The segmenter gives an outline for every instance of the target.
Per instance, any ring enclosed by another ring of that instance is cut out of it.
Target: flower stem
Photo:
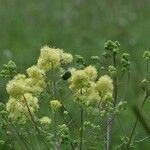
[[[39,134],[40,137],[44,144],[47,149],[49,149],[49,147],[41,135],[40,131],[35,121],[30,109],[26,100],[25,96],[23,94],[24,101],[28,110],[30,116],[35,128]]]
[[[110,115],[107,120],[108,125],[107,129],[106,142],[106,150],[111,150],[112,142],[112,135],[114,123],[114,118],[115,120],[114,114],[110,114]],[[117,76],[115,76],[113,80],[114,89],[113,92],[114,104],[113,102],[114,107],[114,109],[117,101]],[[116,54],[113,54],[113,64],[115,68],[117,67],[116,58]]]
[[[80,115],[81,119],[81,125],[80,138],[80,150],[84,149],[83,148],[83,109],[82,104],[80,110],[81,114],[80,112],[81,117]]]
[[[136,130],[137,125],[139,120],[139,118],[137,117],[131,132],[131,134],[129,138],[129,141],[127,145],[127,149],[129,149],[133,136]],[[142,103],[141,108],[142,110],[146,101],[149,96],[150,95],[146,95],[144,98],[143,102]]]

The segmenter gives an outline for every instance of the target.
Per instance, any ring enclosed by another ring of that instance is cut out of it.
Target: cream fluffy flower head
[[[44,78],[45,74],[45,72],[39,68],[39,67],[34,65],[34,66],[31,67],[27,69],[27,74],[28,74],[30,78],[34,78],[36,81],[36,79],[39,80]]]
[[[93,81],[97,78],[97,71],[95,67],[91,65],[87,67],[84,69],[84,71],[88,76],[90,79],[90,80],[94,80]]]
[[[19,74],[15,76],[14,79],[10,80],[7,85],[6,88],[7,91],[10,96],[14,97],[18,97],[22,95],[30,90],[28,86],[26,86],[25,79],[25,75],[23,75]]]
[[[23,103],[25,103],[24,98],[25,98],[28,105],[28,106],[32,108],[33,112],[38,110],[39,108],[38,99],[35,97],[30,93],[28,93],[24,94],[24,97],[23,97],[19,100]]]
[[[96,88],[99,92],[103,93],[104,92],[112,92],[113,90],[113,82],[111,78],[107,75],[103,75],[105,76],[101,76],[97,82],[96,84]]]
[[[57,100],[54,100],[50,101],[50,106],[53,111],[58,111],[62,106],[61,102]]]
[[[51,119],[49,117],[45,116],[43,117],[38,121],[43,125],[47,125],[51,124]]]
[[[38,67],[41,69],[46,71],[57,68],[58,67],[62,64],[60,63],[61,59],[61,54],[63,51],[59,49],[51,48],[47,46],[45,46],[41,48],[41,52],[40,56],[38,60]]]
[[[75,71],[74,71],[70,80],[70,84],[71,83],[70,87],[73,91],[75,89],[76,90],[84,88],[82,87],[87,87],[88,86],[90,81],[89,78],[89,77],[84,70],[77,70]]]
[[[98,91],[95,89],[96,85],[95,83],[92,83],[90,88],[87,89],[87,96],[86,105],[94,105],[95,106],[100,104],[101,98]]]
[[[12,98],[10,98],[8,102],[6,104],[6,111],[9,112],[9,116],[12,120],[21,124],[27,123],[26,122],[27,118],[26,117],[23,113],[25,108],[23,107],[21,103],[19,103],[16,99]]]
[[[45,71],[48,71],[52,69],[58,68],[63,64],[67,64],[72,62],[73,61],[73,57],[70,53],[66,53],[61,49],[55,48],[51,48],[47,46],[45,46],[41,48],[41,51],[40,56],[38,60],[38,63],[37,64],[39,68]]]
[[[69,53],[62,53],[61,58],[61,63],[66,64],[71,63],[73,60],[73,56]]]
[[[33,95],[29,93],[25,93],[27,94],[24,94],[24,98],[23,96],[17,99],[10,97],[7,103],[6,104],[6,109],[9,113],[9,117],[14,121],[18,122],[18,123],[22,124],[26,123],[26,122],[30,117],[29,112],[27,108],[26,104],[27,103],[30,110],[33,115],[39,108],[38,101],[38,99],[37,98],[32,96]],[[26,103],[25,102],[26,99]]]

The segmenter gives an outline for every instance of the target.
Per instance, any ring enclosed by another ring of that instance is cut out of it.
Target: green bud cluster
[[[99,108],[95,108],[95,107],[90,106],[86,108],[87,113],[90,114],[94,116],[99,115]]]
[[[51,145],[54,145],[54,140],[53,142],[54,134],[50,133],[48,133],[47,137],[46,135],[46,139],[49,143],[50,142]]]
[[[150,93],[150,82],[146,79],[145,79],[141,81],[141,84],[143,91],[148,91],[146,92]]]
[[[113,66],[109,66],[108,68],[108,72],[111,77],[115,77],[117,73],[117,69]]]
[[[122,69],[125,70],[129,70],[130,63],[129,58],[129,54],[127,53],[123,53],[121,59]]]
[[[95,130],[100,130],[100,128],[101,130],[100,125],[96,125],[93,123],[89,121],[84,121],[83,126],[84,130],[87,130],[85,129],[90,128],[91,130],[91,128]]]
[[[75,55],[75,59],[76,63],[81,64],[79,65],[84,65],[85,64],[85,60],[84,57],[83,57],[80,55]]]
[[[118,54],[120,45],[118,41],[113,42],[113,41],[110,40],[108,41],[104,44],[105,51],[106,50],[109,52],[111,52],[115,54]]]
[[[0,145],[4,145],[5,143],[5,141],[4,140],[0,140]]]
[[[0,103],[0,110],[1,112],[4,108],[5,106],[1,101]]]
[[[13,78],[14,76],[17,72],[17,70],[16,72],[17,68],[16,64],[12,61],[11,60],[7,63],[9,64],[5,64],[4,63],[3,68],[0,73],[0,76],[3,78]]]
[[[100,62],[100,60],[99,56],[91,56],[90,59],[92,64],[95,64]]]
[[[107,102],[105,106],[106,108],[105,107],[106,114],[104,115],[108,115],[113,112],[114,109],[113,102]]]
[[[115,112],[115,114],[119,114],[126,109],[127,102],[125,101],[120,101],[116,107],[115,108],[114,114]]]
[[[63,125],[59,125],[58,128],[58,135],[60,138],[60,143],[64,144],[68,144],[69,140],[69,129],[66,124],[61,124]]]
[[[146,60],[150,60],[150,51],[145,51],[143,55],[143,58]]]
[[[7,121],[8,115],[6,111],[5,110],[5,106],[1,101],[0,103],[0,120],[1,118],[0,127],[3,129],[1,130],[6,130],[8,125]]]

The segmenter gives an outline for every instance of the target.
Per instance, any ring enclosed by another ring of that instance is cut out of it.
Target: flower
[[[101,98],[98,91],[95,89],[95,85],[96,86],[94,82],[93,84],[87,91],[86,105],[89,106],[90,105],[94,106],[98,106],[100,104],[101,100]]]
[[[61,58],[61,63],[63,64],[67,64],[72,62],[73,60],[73,56],[71,54],[67,53],[62,53]]]
[[[87,87],[88,86],[90,81],[89,78],[89,77],[84,70],[78,70],[74,71],[70,80],[70,84],[71,82],[70,87],[73,91],[75,89],[76,90],[84,88],[82,87]]]
[[[35,65],[27,69],[27,73],[29,77],[28,78],[27,77],[25,81],[26,85],[30,87],[30,91],[31,93],[40,94],[46,87],[45,76],[45,72],[37,66],[36,67]]]
[[[31,67],[27,69],[27,73],[31,79],[32,78],[33,78],[37,80],[43,79],[45,75],[45,72],[39,68],[39,67],[34,65],[34,66]]]
[[[63,51],[59,49],[51,48],[47,46],[45,46],[41,48],[41,52],[40,56],[38,60],[38,63],[37,64],[39,68],[46,71],[57,68],[62,64],[60,62],[61,58],[61,54]]]
[[[14,79],[10,80],[7,85],[6,88],[8,94],[13,97],[17,97],[21,96],[25,93],[29,92],[30,89],[29,88],[26,84],[25,81],[26,76],[22,74],[19,74],[15,76]]]
[[[97,71],[95,67],[91,65],[87,67],[84,69],[84,71],[88,76],[90,80],[94,81],[97,77]]]
[[[63,125],[58,125],[58,135],[60,139],[60,142],[63,144],[67,144],[69,140],[69,129],[66,124],[61,124]]]
[[[143,57],[145,60],[149,60],[150,58],[150,51],[144,51]]]
[[[101,93],[112,92],[113,90],[113,82],[111,78],[107,75],[103,75],[105,76],[101,76],[97,82],[96,85],[96,89]]]
[[[10,97],[7,103],[6,104],[6,111],[9,112],[9,116],[12,120],[21,124],[23,124],[27,122],[30,118],[30,114],[28,108],[29,108],[32,115],[34,115],[34,114],[39,108],[38,100],[37,98],[32,96],[33,95],[29,93],[25,93],[27,94],[23,94],[25,95],[17,99]]]
[[[58,111],[62,106],[63,105],[59,102],[61,101],[56,100],[52,100],[51,102],[50,100],[50,106],[53,111]]]
[[[38,121],[43,125],[47,125],[51,124],[51,119],[49,117],[45,116],[43,117]]]

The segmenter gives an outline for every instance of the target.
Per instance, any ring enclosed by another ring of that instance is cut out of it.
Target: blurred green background
[[[74,54],[80,54],[86,57],[93,55],[101,55],[104,43],[108,40],[118,40],[121,45],[121,49],[130,53],[132,65],[131,66],[132,71],[131,78],[133,82],[130,85],[129,90],[128,101],[135,102],[140,101],[141,94],[138,85],[140,80],[144,78],[145,71],[144,63],[142,56],[144,50],[149,50],[150,44],[150,0],[77,0],[0,0],[0,69],[3,63],[7,63],[11,59],[17,63],[19,72],[35,63],[40,51],[41,47],[46,44],[65,49],[65,50]],[[5,85],[0,81],[0,100],[6,100],[5,94]],[[150,115],[149,109],[147,105],[146,116]],[[126,124],[133,120],[129,119]],[[127,117],[131,116],[128,112]]]

